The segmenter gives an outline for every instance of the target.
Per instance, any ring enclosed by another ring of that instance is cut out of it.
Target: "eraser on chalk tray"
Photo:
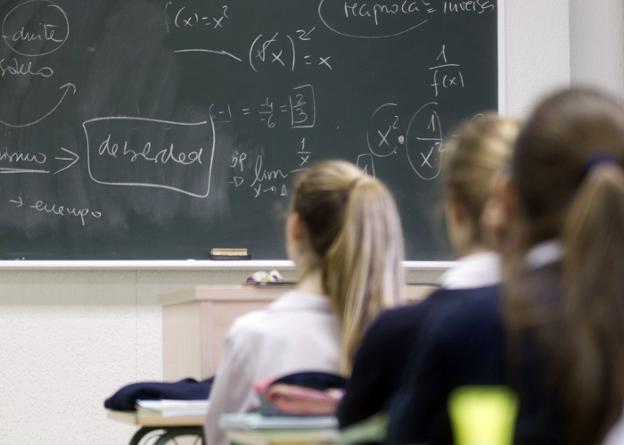
[[[252,258],[247,248],[212,248],[210,251],[210,260],[248,260]]]

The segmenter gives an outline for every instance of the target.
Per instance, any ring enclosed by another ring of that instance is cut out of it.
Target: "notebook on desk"
[[[209,400],[179,400],[164,399],[160,400],[137,400],[137,414],[141,416],[181,417],[188,417],[205,416],[207,412]]]
[[[337,419],[333,416],[263,416],[258,413],[246,413],[242,414],[225,414],[220,417],[220,427],[225,430],[247,431],[254,430],[274,430],[278,429],[299,430],[334,429],[338,427]]]

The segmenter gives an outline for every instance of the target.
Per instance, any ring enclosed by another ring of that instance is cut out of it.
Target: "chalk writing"
[[[69,22],[66,12],[57,4],[49,0],[28,0],[13,7],[5,16],[2,22],[2,37],[6,45],[14,52],[19,55],[36,57],[53,53],[62,47],[68,39],[70,30]],[[19,25],[20,20],[13,20],[13,16],[21,16],[34,17],[25,25]]]
[[[329,30],[346,37],[366,39],[393,38],[402,35],[422,26],[428,22],[428,16],[437,12],[433,0],[414,0],[380,1],[375,2],[346,0],[340,1],[331,1],[321,0],[318,9],[318,13],[322,22]]]
[[[369,127],[367,131],[366,138],[368,147],[371,154],[377,157],[387,157],[396,154],[400,145],[403,145],[405,139],[400,126],[400,118],[398,110],[398,104],[390,102],[378,107],[371,115]]]
[[[250,186],[253,188],[254,187],[260,184],[262,184],[268,181],[283,180],[288,178],[288,173],[283,172],[281,169],[268,170],[264,168],[263,163],[263,156],[259,155],[256,159],[254,167],[254,178]]]
[[[457,88],[465,88],[465,83],[463,73],[461,70],[461,65],[456,63],[449,63],[446,53],[446,45],[443,45],[441,51],[435,60],[439,63],[429,68],[429,70],[433,71],[433,81],[431,85],[434,89],[435,98],[439,96],[441,90],[445,90]]]
[[[310,161],[310,157],[312,153],[312,152],[307,149],[306,146],[306,138],[304,137],[301,141],[299,151],[298,149],[297,153],[299,157],[299,163],[297,167],[299,169],[300,169],[306,166]]]
[[[67,83],[58,88],[62,91],[61,96],[58,101],[48,112],[41,116],[31,121],[24,123],[15,123],[0,119],[0,124],[8,127],[17,128],[23,128],[33,126],[37,124],[53,114],[61,105],[65,99],[68,94],[76,95],[76,86],[71,83]]]
[[[4,148],[0,153],[0,163],[9,163],[13,164],[18,163],[33,163],[39,165],[45,165],[47,161],[47,154],[40,152],[26,152],[10,151],[8,147],[5,146]]]
[[[404,0],[401,2],[396,2],[388,4],[363,2],[344,1],[344,15],[345,19],[354,18],[368,18],[373,20],[376,26],[379,26],[382,19],[389,16],[402,15],[410,15],[421,11],[420,2]]]
[[[54,156],[52,160],[61,161],[61,166],[52,172],[52,162],[46,154],[40,151],[31,151],[33,152],[10,150],[6,145],[0,152],[0,174],[29,174],[33,173],[40,174],[46,174],[53,173],[55,175],[71,168],[81,158],[76,153],[63,147],[60,147],[61,155]]]
[[[208,197],[210,190],[210,184],[215,144],[215,128],[212,120],[193,123],[185,123],[145,118],[117,116],[96,118],[84,122],[83,126],[87,143],[87,157],[89,174],[92,180],[99,184],[117,186],[162,188],[195,197]],[[171,132],[171,128],[176,128],[178,132]]]
[[[376,177],[375,167],[374,160],[373,156],[369,153],[367,153],[358,155],[356,162],[357,166],[366,173],[374,177]]]
[[[444,14],[472,13],[483,14],[486,12],[494,10],[496,7],[492,0],[446,0],[443,9]]]
[[[42,200],[38,200],[28,207],[40,213],[42,213],[63,217],[75,217],[79,219],[83,228],[87,224],[88,218],[99,219],[102,217],[102,212],[97,210],[92,210],[88,208],[82,208],[66,206],[53,203],[48,203]]]
[[[253,198],[259,198],[264,195],[270,195],[282,197],[288,196],[288,187],[291,176],[308,168],[308,165],[311,161],[312,152],[307,146],[307,142],[304,136],[299,142],[295,152],[298,157],[295,168],[281,168],[267,167],[265,155],[259,154],[252,156],[248,153],[244,152],[234,151],[231,157],[231,161],[229,166],[232,171],[232,176],[228,184],[233,185],[235,190],[243,187],[242,190],[250,191]]]
[[[248,62],[253,71],[258,72],[263,69],[275,68],[282,69],[294,72],[301,63],[305,66],[313,68],[321,68],[328,71],[334,71],[334,63],[332,55],[322,54],[313,54],[309,47],[308,43],[313,40],[313,34],[316,28],[314,27],[307,29],[299,29],[295,31],[296,38],[288,33],[283,33],[277,32],[269,34],[260,34],[255,37],[251,43],[248,54]]]
[[[276,129],[280,124],[287,125],[292,129],[305,129],[314,128],[316,124],[317,114],[315,89],[312,85],[307,84],[292,88],[291,93],[285,101],[278,101],[274,98],[266,96],[255,106],[246,105],[234,107],[230,104],[210,104],[210,113],[215,123],[231,123],[235,119],[242,119],[255,118],[264,126],[269,129]]]
[[[189,30],[200,27],[209,30],[217,30],[224,29],[230,20],[230,8],[227,4],[222,5],[218,8],[208,11],[203,12],[197,9],[186,6],[174,7],[173,2],[170,1],[165,4],[165,12],[167,16],[167,20],[165,24],[167,31],[170,32],[172,28],[178,30]]]
[[[18,196],[17,198],[8,200],[8,202],[18,208],[24,207],[36,212],[53,216],[69,218],[75,218],[79,219],[81,226],[84,228],[91,219],[101,219],[103,215],[100,210],[93,210],[89,208],[64,205],[51,202],[47,202],[43,200],[36,200],[31,204],[25,203],[23,196]]]
[[[32,61],[19,61],[14,57],[8,60],[4,58],[0,59],[0,76],[3,78],[8,75],[13,76],[31,76],[36,77],[49,78],[54,75],[54,71],[51,67],[45,66],[34,70]]]
[[[177,152],[175,144],[171,143],[165,148],[152,150],[152,142],[148,141],[136,150],[131,148],[129,140],[122,140],[119,142],[111,142],[112,135],[108,134],[98,148],[97,153],[101,157],[107,155],[115,158],[119,157],[125,157],[132,163],[142,160],[152,163],[165,165],[170,163],[184,165],[202,164],[203,148],[186,152]]]
[[[437,102],[429,102],[421,107],[412,117],[409,124],[406,139],[406,151],[408,161],[412,169],[421,179],[429,181],[438,177],[440,173],[443,148],[443,131],[437,109],[439,105]]]
[[[211,54],[223,56],[226,56],[238,62],[242,62],[241,58],[227,51],[223,50],[217,50],[201,48],[191,48],[189,49],[182,49],[174,50],[174,53],[198,53]]]

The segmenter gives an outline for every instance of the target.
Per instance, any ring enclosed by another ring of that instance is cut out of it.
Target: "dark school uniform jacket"
[[[453,390],[461,386],[484,385],[506,385],[515,390],[519,397],[519,411],[516,423],[514,445],[563,445],[560,398],[558,381],[549,370],[546,358],[536,346],[534,339],[529,338],[523,339],[519,355],[514,357],[515,366],[510,366],[508,345],[502,317],[500,287],[492,287],[465,294],[439,310],[420,340],[407,371],[404,382],[390,409],[387,444],[402,444],[452,445],[454,441],[448,413],[448,399]],[[548,295],[551,290],[558,297],[558,290],[549,285],[543,291]],[[551,294],[544,300],[554,299]]]
[[[478,295],[483,291],[479,288],[473,289],[438,289],[421,302],[385,311],[373,322],[363,338],[362,345],[355,356],[352,374],[347,384],[346,393],[338,408],[337,415],[341,429],[366,419],[384,410],[391,399],[398,389],[409,360],[410,353],[419,340],[422,332],[432,315],[457,299],[472,295]]]

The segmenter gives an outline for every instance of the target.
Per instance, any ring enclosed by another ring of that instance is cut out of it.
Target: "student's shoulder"
[[[447,289],[441,288],[434,291],[422,301],[412,303],[383,311],[376,319],[371,326],[371,329],[383,330],[386,329],[399,329],[403,326],[408,325],[412,325],[421,318],[425,317],[432,313],[443,313],[446,309],[450,310],[459,303],[469,300],[488,299],[497,293],[497,287],[493,287],[468,289]]]
[[[458,298],[438,310],[432,324],[431,334],[441,342],[460,345],[466,341],[478,343],[480,341],[487,343],[491,340],[502,338],[503,325],[501,306],[501,293],[500,286],[490,286],[492,287],[477,288],[462,292],[462,298]]]
[[[269,307],[254,310],[235,319],[227,334],[228,339],[232,342],[244,341],[248,339],[266,335],[266,333],[271,331],[271,327],[275,324],[274,316]]]
[[[464,297],[463,292],[453,290],[437,289],[429,296],[423,300],[418,302],[414,302],[401,306],[385,310],[379,314],[371,324],[367,331],[367,336],[379,339],[387,339],[391,338],[402,337],[416,331],[420,330],[425,322],[434,314],[440,311],[455,300]]]
[[[444,311],[440,311],[449,318],[462,324],[475,322],[479,320],[483,321],[496,319],[500,316],[501,296],[501,289],[499,285],[493,286],[462,290],[454,290],[460,294],[462,298],[457,298],[453,300],[452,304],[447,304]]]
[[[311,315],[320,314],[324,317],[333,319],[334,315],[328,302],[324,302],[320,296],[312,295],[296,291],[288,291],[269,304],[265,307],[248,313],[237,318],[234,322],[230,332],[231,335],[256,335],[260,334],[269,335],[277,330],[279,331],[290,328],[294,324],[303,319],[309,319]],[[322,310],[327,304],[327,311]]]

